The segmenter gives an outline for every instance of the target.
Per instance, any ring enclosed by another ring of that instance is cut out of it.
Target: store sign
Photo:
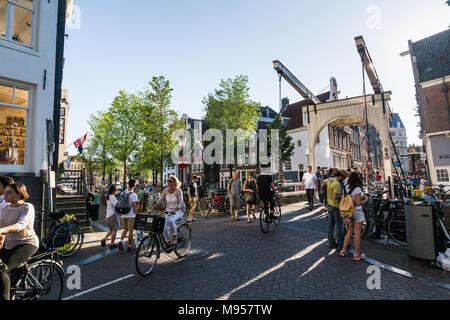
[[[450,154],[445,154],[447,155],[441,155],[438,157],[442,159],[445,158],[450,158]]]

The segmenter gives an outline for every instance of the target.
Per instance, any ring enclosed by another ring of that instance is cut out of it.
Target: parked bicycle
[[[11,286],[11,300],[60,300],[63,293],[65,275],[57,250],[53,250],[33,256],[26,262],[10,272]],[[0,270],[6,267],[0,259]]]
[[[155,214],[144,215],[140,214],[136,216],[135,229],[144,231],[148,234],[140,241],[135,258],[135,264],[137,272],[142,276],[147,276],[152,272],[156,265],[161,253],[161,250],[167,254],[174,252],[180,259],[185,257],[189,253],[191,246],[191,227],[192,219],[182,219],[176,222],[177,226],[177,244],[173,247],[164,239],[163,232],[165,221],[165,215]]]
[[[198,204],[199,209],[202,217],[207,217],[211,214],[227,213],[230,208],[230,197],[225,189],[216,189],[216,190],[209,192],[207,196],[201,199]]]
[[[384,235],[388,236],[388,239],[392,239],[401,246],[407,246],[405,213],[403,200],[394,200],[381,198],[378,194],[369,194],[369,201],[366,206],[366,210],[368,209],[364,231],[367,235],[376,239],[382,239]],[[382,193],[388,192],[387,190]]]
[[[36,219],[36,222],[41,222],[45,221],[50,222],[49,232],[50,233],[41,240],[41,245],[47,250],[55,249],[61,257],[69,257],[75,255],[81,248],[84,242],[84,232],[79,226],[75,224],[75,220],[67,220],[61,221],[65,214],[64,212],[54,212],[49,214],[49,218],[40,220]]]
[[[260,226],[263,233],[268,233],[270,224],[273,223],[277,226],[278,226],[281,220],[281,197],[276,193],[273,198],[274,204],[274,211],[272,217],[269,212],[270,202],[264,201],[260,211]]]

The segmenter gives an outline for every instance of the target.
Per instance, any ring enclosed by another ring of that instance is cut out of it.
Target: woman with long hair
[[[349,177],[347,186],[345,188],[346,193],[351,195],[355,207],[355,211],[352,217],[348,219],[348,231],[345,237],[343,247],[340,252],[340,256],[346,256],[348,253],[347,248],[353,235],[354,235],[354,255],[353,259],[356,261],[365,258],[365,254],[360,251],[360,244],[362,223],[366,220],[364,214],[362,207],[368,200],[368,199],[364,194],[362,190],[362,181],[358,173],[352,172]]]
[[[180,181],[174,176],[170,175],[167,180],[169,186],[164,189],[160,198],[153,206],[152,209],[159,208],[157,207],[163,206],[168,213],[165,220],[164,234],[169,241],[172,246],[177,245],[177,230],[176,221],[182,218],[185,212],[186,208],[185,204],[183,200],[183,194],[181,188],[180,190],[181,185]]]
[[[248,173],[248,177],[244,183],[243,190],[246,194],[247,223],[250,223],[250,216],[249,214],[251,206],[252,208],[252,215],[255,220],[256,218],[255,214],[256,206],[256,197],[258,190],[258,188],[256,182],[253,178],[253,172],[249,171]]]
[[[115,209],[115,207],[118,201],[116,197],[118,190],[115,185],[111,185],[108,190],[106,201],[106,217],[109,229],[109,230],[101,242],[101,247],[105,247],[107,239],[111,236],[111,241],[110,248],[114,248],[118,246],[115,243],[116,236],[117,232],[120,228],[120,222],[119,217]]]

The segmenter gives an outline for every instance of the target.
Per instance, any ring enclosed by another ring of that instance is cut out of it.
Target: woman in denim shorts
[[[340,256],[346,256],[348,253],[347,248],[354,233],[354,247],[355,251],[353,259],[357,261],[361,259],[365,258],[365,254],[360,251],[360,244],[362,223],[366,220],[364,214],[362,207],[368,200],[367,195],[366,197],[362,191],[362,181],[360,177],[356,172],[352,172],[348,179],[348,183],[346,187],[346,192],[351,195],[355,206],[355,211],[352,217],[348,221],[348,232],[345,237],[343,247],[340,253]]]

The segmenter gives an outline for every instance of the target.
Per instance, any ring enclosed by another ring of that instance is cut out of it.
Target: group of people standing
[[[340,170],[336,168],[329,169],[327,173],[318,166],[316,173],[312,172],[312,167],[308,165],[307,172],[303,173],[301,188],[306,191],[309,208],[312,212],[314,205],[315,192],[317,191],[321,203],[327,211],[328,219],[328,243],[331,248],[337,248],[340,252],[341,257],[348,254],[347,249],[351,239],[354,235],[354,248],[355,250],[354,259],[359,260],[365,257],[364,253],[360,252],[360,237],[362,224],[365,220],[363,209],[363,205],[369,200],[362,191],[363,181],[362,175],[356,168],[345,170]],[[348,232],[344,237],[344,221],[340,214],[339,206],[342,199],[345,194],[350,194],[354,203],[355,209],[353,216],[348,222]]]
[[[328,218],[328,243],[331,248],[337,248],[340,252],[341,257],[349,254],[347,250],[351,239],[354,235],[354,255],[353,259],[357,261],[364,258],[365,254],[360,251],[360,244],[362,224],[365,220],[363,209],[363,205],[368,201],[368,197],[362,191],[363,184],[362,175],[355,169],[351,172],[336,169],[332,169],[329,173],[329,177],[323,181],[321,187],[324,192]],[[341,216],[339,208],[341,201],[346,194],[351,195],[354,204],[355,210],[352,217],[348,219],[348,231],[344,238],[344,220]]]

